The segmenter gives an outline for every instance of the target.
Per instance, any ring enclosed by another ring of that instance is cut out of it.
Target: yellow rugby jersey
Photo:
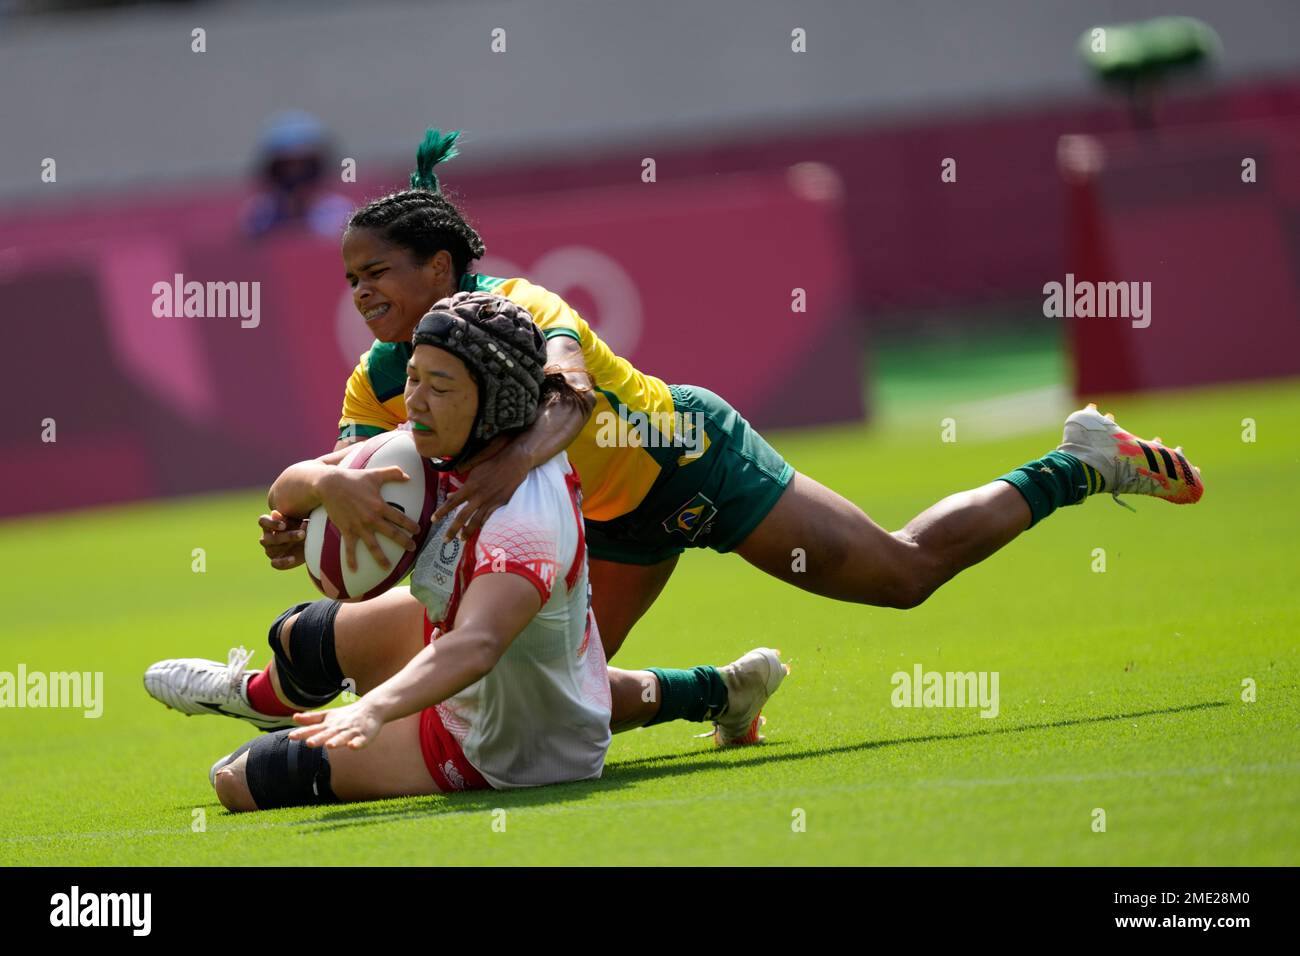
[[[460,282],[460,291],[485,291],[504,296],[527,309],[547,338],[564,334],[578,341],[587,368],[595,379],[596,405],[590,418],[567,452],[583,483],[583,516],[593,520],[607,521],[632,511],[644,498],[665,465],[675,461],[687,464],[708,448],[707,435],[698,436],[702,444],[692,457],[669,446],[680,428],[675,427],[674,404],[669,388],[661,379],[641,373],[598,338],[583,319],[557,295],[522,278],[496,278],[467,273]],[[411,343],[376,343],[361,358],[348,380],[340,423],[340,439],[355,436],[365,438],[394,428],[407,420],[403,396],[407,376],[405,368],[412,351]]]

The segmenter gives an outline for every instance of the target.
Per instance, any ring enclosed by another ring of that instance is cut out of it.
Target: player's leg
[[[789,671],[774,651],[763,647],[723,667],[699,666],[687,669],[656,668],[632,671],[608,667],[611,696],[611,729],[615,732],[676,720],[714,723],[714,741],[723,746],[757,742],[761,709]],[[661,594],[677,564],[679,555],[670,547],[668,556],[647,565],[593,557],[588,562],[593,608],[607,659],[621,647],[629,632]],[[597,533],[592,547],[612,556],[628,556]]]
[[[195,658],[171,659],[153,664],[145,673],[145,689],[160,702],[187,715],[218,714],[240,718],[265,731],[292,726],[291,713],[323,706],[347,688],[362,693],[399,669],[422,647],[424,614],[422,605],[404,588],[398,588],[367,602],[344,604],[326,599],[296,605],[280,615],[269,629],[268,639],[275,657],[265,670],[245,672],[252,653],[242,648],[232,650],[227,664]]]
[[[653,720],[660,710],[660,689],[658,677],[649,670],[626,670],[608,666],[611,697],[611,731],[617,733],[643,726]]]
[[[277,619],[268,635],[278,653],[265,670],[244,674],[249,652],[233,651],[230,665],[201,659],[177,659],[158,662],[146,673],[146,686],[153,697],[185,714],[220,714],[241,718],[265,731],[292,727],[291,714],[324,706],[348,686],[361,695],[395,673],[423,647],[424,609],[403,587],[370,601],[352,604],[323,600],[289,609]],[[611,725],[616,731],[679,719],[717,722],[719,744],[752,742],[731,726],[750,710],[761,706],[781,682],[766,662],[753,660],[750,654],[727,666],[630,672],[610,667],[612,708]],[[646,592],[635,592],[629,602],[607,601],[623,635],[650,604]],[[607,578],[604,593],[610,595],[614,582]],[[653,591],[662,591],[664,576]]]
[[[395,673],[423,647],[424,606],[403,586],[365,602],[345,603],[324,599],[286,611],[271,628],[270,639],[275,658],[263,673],[249,681],[249,700],[264,713],[293,712],[323,706],[346,688],[360,695]]]
[[[613,658],[632,629],[663,591],[677,564],[678,554],[650,563],[628,563],[589,556],[588,569],[592,605],[607,662]],[[616,733],[650,723],[659,714],[661,697],[658,677],[649,671],[628,671],[610,666],[609,671],[611,698],[611,729]],[[600,549],[599,536],[594,542],[588,530],[589,548]]]
[[[427,711],[386,724],[379,736],[365,748],[311,748],[302,742],[289,740],[287,729],[260,736],[219,761],[212,770],[212,783],[219,800],[227,809],[238,812],[294,806],[368,800],[443,792],[433,778],[426,752],[435,753],[434,763],[442,767],[450,756],[447,741],[438,742],[426,719]],[[714,732],[720,745],[758,742],[761,707],[784,679],[786,669],[773,652],[762,648],[721,669],[731,693],[731,723],[741,729],[727,734],[725,725]],[[656,685],[662,675],[694,672],[622,671],[640,686]],[[366,680],[387,678],[376,670]],[[406,662],[389,659],[399,667]],[[694,668],[699,671],[720,669]]]
[[[188,659],[161,661],[148,670],[145,683],[153,697],[187,714],[218,713],[242,718],[264,730],[292,727],[291,713],[323,707],[347,686],[361,695],[401,669],[423,646],[424,608],[404,587],[371,600],[347,605],[325,599],[289,609],[276,620],[268,634],[277,655],[264,671],[243,674],[247,651],[235,668],[212,661]],[[753,742],[733,727],[742,716],[765,702],[781,680],[767,664],[748,655],[729,665],[631,672],[610,667],[613,729],[621,730],[679,719],[718,722],[718,743]],[[611,617],[620,642],[662,589],[676,561],[675,556],[649,574],[604,574],[600,592],[593,591],[593,603]],[[618,588],[630,590],[625,600]],[[636,571],[639,566],[614,565]]]
[[[328,634],[309,620],[298,642],[298,654],[310,661],[326,660],[330,676],[320,680],[323,687],[332,679],[334,659],[344,682],[350,678],[357,694],[364,693],[395,673],[423,647],[424,607],[403,587],[366,602],[337,606],[332,629]],[[662,591],[676,563],[677,556],[649,567],[592,560],[589,567],[599,567],[592,584],[592,602],[603,644],[607,648],[605,619],[610,620],[619,644]],[[612,703],[611,725],[619,730],[656,722],[661,709],[660,678],[651,671],[631,672],[609,667]],[[286,692],[278,675],[294,643],[300,614],[288,614],[279,625],[279,638],[284,655],[268,666],[266,681],[275,688],[276,702],[263,701],[263,712],[274,713],[276,705],[288,713],[319,706],[304,695]],[[717,702],[705,689],[703,712],[712,715],[707,701]],[[292,687],[306,683],[296,671],[290,681]],[[711,687],[722,682],[704,680]],[[671,671],[666,680],[681,672]]]
[[[663,591],[677,564],[679,555],[674,555],[651,564],[636,564],[602,559],[592,556],[589,561],[589,578],[592,596],[592,608],[596,616],[607,661],[612,660],[633,627],[649,609]]]
[[[966,494],[982,507],[968,508],[958,500],[942,502],[904,531],[892,535],[873,522],[860,508],[792,468],[721,396],[698,386],[674,386],[674,398],[680,411],[704,427],[709,446],[700,459],[676,470],[662,485],[673,493],[660,495],[656,519],[637,525],[650,533],[661,527],[672,539],[722,552],[735,551],[766,572],[820,595],[872,604],[910,608],[925,598],[928,582],[938,580],[946,562],[958,563],[962,556],[938,544],[949,541],[955,551],[985,557],[1029,524],[1029,512],[1015,489],[983,488]]]
[[[790,671],[780,659],[779,651],[769,648],[758,648],[722,667],[700,666],[684,670],[660,668],[632,671],[609,668],[612,698],[624,697],[613,708],[611,727],[614,733],[676,719],[714,723],[714,742],[721,747],[761,742],[762,709]]]
[[[806,476],[797,475],[767,515],[735,549],[759,568],[806,590],[837,599],[902,608],[915,607],[958,572],[980,562],[1058,508],[1078,503],[1099,492],[1147,494],[1181,504],[1198,502],[1204,490],[1198,473],[1180,451],[1134,438],[1091,405],[1068,418],[1060,447],[981,487],[951,495],[922,512],[898,532],[886,533],[856,506]],[[791,561],[793,548],[803,548],[803,561]]]
[[[770,574],[806,590],[835,599],[898,608],[913,608],[959,571],[986,558],[1030,526],[1030,510],[1021,494],[1010,485],[999,481],[947,497],[892,534],[875,524],[860,508],[803,474],[797,473],[770,512],[735,550],[746,560]]]
[[[287,738],[287,729],[260,737],[247,744],[215,769],[211,781],[222,806],[236,812],[294,806],[369,800],[440,792],[425,763],[421,748],[420,713],[386,724],[377,738],[364,748],[312,748]]]

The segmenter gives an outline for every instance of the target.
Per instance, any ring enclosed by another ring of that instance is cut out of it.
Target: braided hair
[[[410,188],[374,200],[357,210],[348,221],[348,228],[376,229],[388,242],[406,249],[419,260],[424,261],[443,249],[451,255],[457,283],[468,270],[470,262],[483,256],[486,250],[483,241],[456,207],[444,194],[434,170],[435,166],[458,155],[456,144],[461,131],[446,132],[429,128],[417,151],[417,167],[410,177]]]

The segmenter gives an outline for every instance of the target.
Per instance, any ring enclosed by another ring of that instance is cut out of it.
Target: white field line
[[[1040,388],[1003,394],[981,399],[957,403],[929,402],[914,405],[895,415],[885,415],[889,424],[913,430],[920,428],[938,430],[940,419],[951,417],[956,420],[958,442],[970,438],[981,442],[1012,437],[1037,431],[1062,423],[1072,408],[1073,397],[1068,387],[1053,385]]]
[[[962,778],[919,780],[908,782],[893,780],[846,785],[722,792],[704,796],[626,800],[596,805],[584,800],[565,800],[552,805],[510,808],[510,812],[547,815],[566,814],[585,809],[603,812],[627,808],[632,809],[783,797],[807,799],[810,794],[849,793],[890,788],[963,789],[1135,779],[1300,772],[1300,762],[1245,765],[1122,771],[1085,774],[1059,774],[998,778]],[[28,843],[55,840],[86,840],[160,836],[183,836],[190,833],[188,825],[172,828],[129,829],[91,832],[72,832],[53,834],[36,834],[0,838],[0,844]],[[291,827],[301,829],[341,825],[327,818],[209,827],[206,834],[232,835]],[[436,819],[489,813],[481,808],[434,812],[415,810],[384,816],[378,823],[397,822],[414,819]],[[362,804],[337,804],[334,808],[356,807]],[[357,817],[357,823],[366,823],[365,817]],[[346,827],[350,821],[343,821],[341,826]]]
[[[1010,437],[1035,431],[1045,427],[1063,422],[1070,410],[1072,393],[1064,386],[1054,385],[1043,388],[1002,395],[959,405],[956,416],[959,430],[963,421],[968,422],[979,437],[992,439]]]

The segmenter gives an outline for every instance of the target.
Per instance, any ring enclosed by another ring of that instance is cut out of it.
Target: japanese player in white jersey
[[[238,811],[474,789],[525,787],[600,777],[611,737],[609,681],[603,649],[590,607],[578,477],[562,452],[531,471],[510,500],[467,541],[444,542],[440,527],[431,531],[411,573],[411,591],[425,607],[426,626],[364,633],[321,627],[302,611],[285,625],[291,632],[272,672],[277,695],[300,700],[323,662],[354,679],[359,700],[331,710],[294,714],[295,727],[264,734],[217,761],[209,777],[223,806]],[[542,401],[561,399],[571,388],[559,374],[545,375],[546,341],[526,310],[499,296],[473,291],[440,301],[415,329],[405,397],[416,448],[439,469],[439,498],[454,492],[462,479],[457,469],[498,435],[529,424]],[[346,449],[288,467],[273,485],[268,500],[283,514],[305,516],[320,504],[319,484],[346,454]],[[176,660],[159,665],[168,675],[165,703],[208,673]],[[780,677],[785,671],[772,651],[762,651]]]

